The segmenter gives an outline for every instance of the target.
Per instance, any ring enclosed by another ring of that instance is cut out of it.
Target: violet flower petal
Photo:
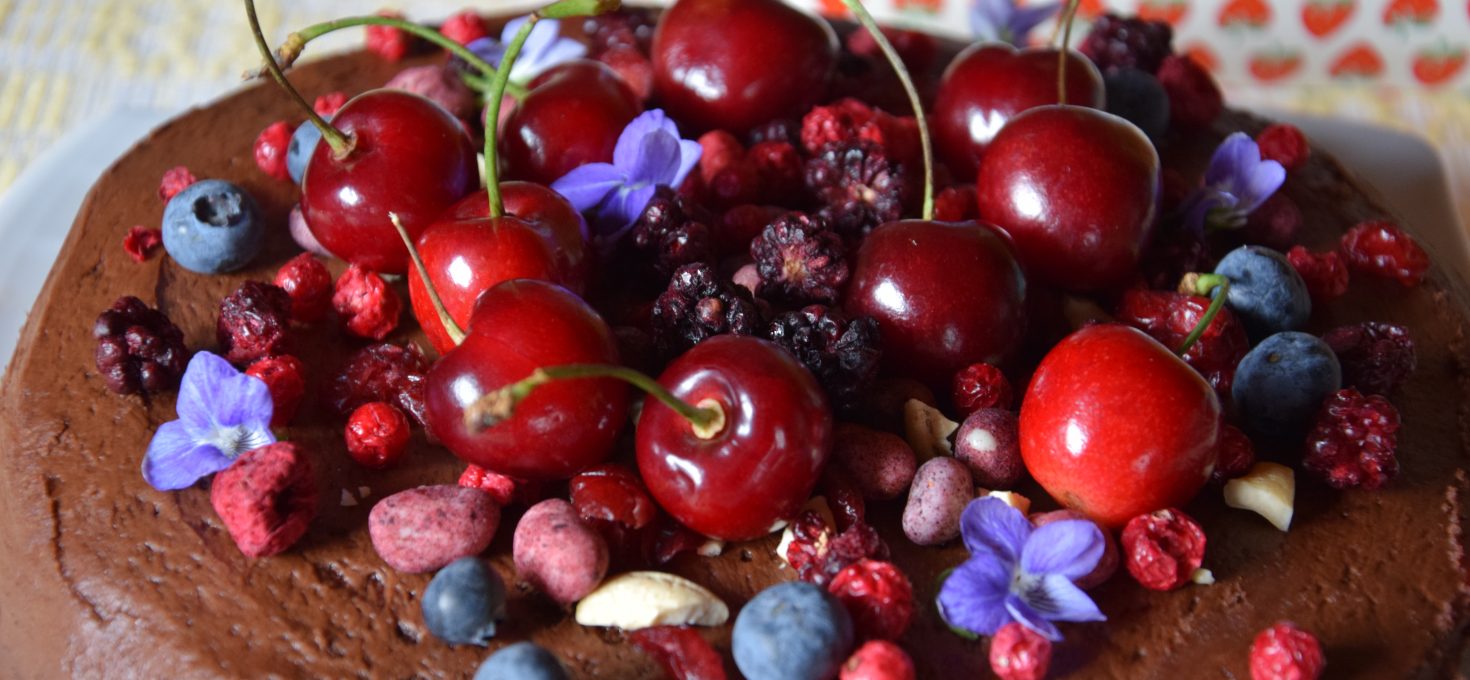
[[[272,406],[268,389],[262,381],[242,373],[222,357],[212,353],[200,351],[190,359],[181,382],[176,408],[179,418],[195,437],[203,437],[221,425],[232,426],[259,422],[260,412],[264,413],[265,423],[269,422]]]
[[[190,434],[185,422],[176,420],[164,423],[154,434],[142,463],[142,474],[146,482],[156,489],[162,491],[182,489],[191,486],[201,478],[229,467],[234,460],[224,455],[214,446],[200,442]]]
[[[631,165],[618,165],[626,171],[631,182],[635,184],[663,184],[672,179],[679,169],[681,150],[677,136],[659,130],[643,137],[639,146],[639,152]]]
[[[1237,178],[1247,171],[1260,160],[1258,147],[1250,137],[1241,131],[1228,136],[1216,149],[1207,168],[1204,181],[1207,186],[1234,186]]]
[[[702,156],[702,146],[696,141],[679,139],[681,152],[679,168],[669,185],[675,188],[681,186],[690,173],[697,165]]]
[[[1056,642],[1062,639],[1059,630],[1048,620],[1044,614],[1033,607],[1024,597],[1012,594],[1005,599],[1005,610],[1015,620],[1051,641]]]
[[[643,151],[643,143],[646,138],[658,132],[665,132],[679,140],[678,128],[662,109],[652,109],[642,113],[629,122],[620,135],[614,149],[613,164],[620,168],[627,170],[637,164]]]
[[[942,616],[951,625],[983,635],[992,635],[1012,618],[1004,605],[1008,597],[1011,574],[1010,568],[992,555],[981,555],[972,558],[954,570],[941,586],[937,600]]]
[[[1064,520],[1051,523],[1036,529],[1022,550],[1020,564],[1023,571],[1032,574],[1060,575],[1068,579],[1076,580],[1092,572],[1103,554],[1105,545],[1101,533],[1093,522],[1085,520]]]
[[[1286,177],[1286,169],[1276,160],[1265,160],[1257,163],[1242,186],[1238,187],[1239,197],[1236,209],[1245,215],[1251,213],[1279,189]]]
[[[1061,7],[1061,3],[1051,3],[1051,4],[1021,7],[1016,9],[1009,23],[1012,43],[1018,47],[1024,46],[1030,33],[1038,26],[1057,13]]]
[[[623,185],[628,179],[626,173],[613,165],[606,163],[589,163],[576,168],[552,183],[551,188],[560,194],[580,212],[589,210],[599,205],[613,192]]]
[[[598,210],[596,232],[603,238],[618,236],[633,225],[656,193],[657,185],[650,183],[622,188],[611,194]]]
[[[1106,617],[1087,594],[1078,587],[1067,577],[1057,574],[1050,574],[1042,578],[1037,586],[1029,591],[1024,598],[1029,606],[1044,618],[1053,621],[1083,622],[1092,621],[1105,621]]]
[[[1032,526],[1020,511],[996,497],[987,497],[971,501],[961,514],[961,531],[965,545],[972,554],[992,553],[1010,565],[1018,564],[1023,548],[1032,532]]]

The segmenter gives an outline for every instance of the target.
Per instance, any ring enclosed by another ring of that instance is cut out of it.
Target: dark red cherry
[[[780,118],[799,117],[825,96],[835,65],[839,42],[829,24],[777,0],[679,0],[662,14],[654,35],[652,50],[655,96],[675,119],[698,130],[723,129],[739,134],[764,123]]]
[[[882,225],[867,236],[858,251],[845,300],[845,308],[854,315],[870,315],[879,321],[885,360],[900,373],[947,391],[954,373],[976,362],[1000,364],[1012,355],[1026,332],[1026,279],[1006,238],[991,227],[972,222],[950,223],[906,219]]]
[[[1152,229],[1159,193],[1159,158],[1152,143],[1136,126],[1117,116],[1086,107],[1049,105],[1028,110],[1013,118],[991,142],[981,161],[977,183],[979,215],[1009,233],[1029,274],[1040,283],[1073,292],[1093,292],[1121,287],[1135,276],[1140,256]]]
[[[379,272],[404,273],[409,263],[407,251],[388,215],[396,213],[411,236],[416,238],[452,204],[477,187],[479,179],[475,149],[460,123],[440,106],[420,96],[397,90],[372,90],[350,100],[333,116],[332,125],[354,141],[345,158],[337,159],[328,143],[317,145],[303,177],[301,209],[313,235],[330,252],[350,262]]]
[[[658,400],[646,399],[636,430],[637,462],[645,484],[657,503],[682,524],[705,535],[727,540],[747,540],[771,533],[778,521],[792,518],[811,493],[830,453],[833,422],[826,398],[812,375],[780,347],[755,337],[726,335],[707,339],[675,360],[659,378],[659,383],[692,406],[717,405],[725,414],[724,426],[710,438],[699,437],[688,420]]]
[[[499,141],[499,154],[507,177],[548,185],[575,168],[588,163],[610,162],[618,139],[623,130],[642,110],[642,104],[626,83],[608,66],[592,60],[575,60],[553,67],[533,81],[531,90],[502,126]]]
[[[946,69],[936,96],[931,116],[936,147],[949,169],[962,179],[974,178],[980,160],[989,143],[1010,118],[1029,108],[1058,103],[1058,50],[1051,48],[1019,49],[1004,43],[977,43],[962,51]],[[1101,109],[1104,104],[1105,88],[1101,75],[1091,61],[1074,51],[1067,53],[1067,103]]]
[[[470,331],[464,342],[433,365],[426,379],[426,418],[429,429],[452,452],[465,461],[517,479],[545,480],[566,478],[607,458],[627,417],[628,397],[626,384],[614,379],[561,380],[542,386],[524,399],[507,420],[485,429],[467,427],[463,419],[465,409],[487,393],[525,378],[539,367],[583,363],[617,364],[617,346],[607,325],[586,303],[565,288],[539,280],[513,280],[500,283],[481,295],[469,322]]]
[[[554,246],[554,254],[563,284],[579,293],[590,279],[593,261],[588,244],[588,229],[585,220],[565,198],[545,185],[513,181],[501,181],[500,190],[505,214],[519,218],[549,239]],[[480,189],[454,204],[444,215],[444,220],[483,218],[488,216],[488,202],[485,189]]]

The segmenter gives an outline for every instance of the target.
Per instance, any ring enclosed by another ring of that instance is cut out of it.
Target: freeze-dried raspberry
[[[821,219],[794,211],[774,220],[751,242],[750,252],[761,278],[760,293],[763,297],[778,298],[801,303],[821,302],[831,303],[836,301],[850,273],[842,238]]]
[[[1316,637],[1289,621],[1279,621],[1257,635],[1253,642],[1250,655],[1250,670],[1252,680],[1314,680],[1322,675],[1326,663],[1322,648]]]
[[[1414,238],[1394,224],[1386,221],[1366,221],[1355,226],[1342,237],[1341,249],[1350,266],[1357,271],[1384,278],[1396,280],[1405,287],[1414,287],[1422,281],[1429,267],[1429,259],[1426,253]]]
[[[695,628],[672,626],[654,626],[637,630],[629,634],[629,641],[656,661],[673,680],[724,680],[726,676],[722,659],[716,651]]]
[[[730,164],[716,173],[707,183],[705,190],[705,199],[712,209],[725,209],[737,205],[755,202],[761,198],[763,186],[762,176],[754,164],[744,159]]]
[[[167,170],[162,177],[158,191],[160,198],[166,202],[189,186],[199,181],[187,167],[180,165]]]
[[[265,382],[271,396],[273,407],[271,422],[271,427],[280,427],[288,424],[296,416],[305,391],[305,365],[293,355],[280,355],[261,359],[253,363],[244,372]]]
[[[353,354],[335,376],[329,391],[329,403],[339,415],[346,416],[363,404],[375,401],[385,401],[393,404],[410,415],[422,426],[425,422],[425,383],[429,363],[415,344],[404,347],[388,343],[379,343],[364,348]]]
[[[470,463],[457,481],[460,486],[479,489],[489,494],[498,506],[505,507],[511,504],[517,497],[517,482],[513,479],[504,475],[490,471]]]
[[[1392,394],[1415,370],[1417,361],[1414,342],[1407,328],[1400,325],[1376,322],[1366,322],[1336,328],[1323,335],[1323,340],[1333,349],[1342,367],[1344,385],[1358,388],[1365,393],[1385,395]]]
[[[912,621],[915,607],[912,586],[907,576],[893,563],[869,559],[863,559],[844,568],[829,583],[828,590],[842,602],[853,619],[854,629],[859,639],[879,639],[896,641],[906,632]]]
[[[874,121],[878,114],[873,108],[855,98],[845,98],[829,105],[815,107],[804,116],[801,123],[800,136],[802,147],[810,154],[818,154],[823,149],[832,144],[848,144],[859,141],[859,130]]]
[[[1255,463],[1255,455],[1253,442],[1243,431],[1233,425],[1225,424],[1221,429],[1217,451],[1217,461],[1212,473],[1212,480],[1221,483],[1245,475]]]
[[[1287,258],[1289,262],[1302,278],[1314,303],[1323,303],[1340,297],[1346,293],[1350,284],[1348,268],[1338,252],[1313,253],[1298,244],[1287,251]]]
[[[913,680],[916,676],[912,660],[902,647],[887,640],[870,640],[862,645],[842,666],[838,680]]]
[[[141,263],[147,260],[151,253],[157,249],[162,243],[161,229],[152,229],[139,225],[135,225],[129,229],[123,240],[123,247],[125,251],[134,261]]]
[[[956,222],[974,220],[979,218],[977,191],[973,184],[947,187],[935,197],[934,216],[935,221]]]
[[[317,513],[318,485],[310,459],[297,443],[278,442],[244,453],[229,467],[215,476],[210,489],[211,504],[241,552],[253,558],[275,555],[290,547],[304,534]]]
[[[336,280],[332,303],[345,329],[356,336],[380,341],[396,328],[402,308],[401,299],[377,273],[353,264]]]
[[[268,175],[283,181],[290,181],[290,175],[287,164],[287,153],[294,130],[293,126],[284,121],[277,121],[263,130],[256,139],[254,146],[254,158],[258,167]]]
[[[1139,289],[1125,291],[1115,311],[1118,320],[1144,331],[1168,347],[1177,349],[1203,318],[1211,301],[1203,296],[1189,296],[1174,292]],[[1222,395],[1229,395],[1236,368],[1250,347],[1244,327],[1228,308],[1222,308],[1198,339],[1182,357]]]
[[[1048,639],[1018,622],[1012,621],[1002,626],[993,637],[990,644],[989,659],[992,672],[1001,680],[1042,680],[1047,674],[1052,654],[1052,645]]]
[[[313,103],[313,110],[319,115],[325,117],[329,117],[335,114],[347,101],[347,97],[345,93],[340,91],[335,91],[317,97]]]
[[[1307,449],[1303,462],[1305,467],[1323,478],[1330,485],[1337,489],[1360,488],[1372,491],[1381,488],[1398,472],[1399,466],[1396,457],[1396,435],[1400,425],[1399,413],[1387,399],[1377,395],[1365,396],[1353,388],[1345,388],[1327,397],[1319,411],[1307,439]]]
[[[1195,129],[1208,127],[1224,110],[1223,95],[1211,74],[1188,56],[1170,55],[1164,59],[1156,75],[1169,97],[1171,123],[1178,127]]]
[[[408,419],[400,410],[385,402],[377,401],[358,407],[349,418],[345,431],[346,447],[350,456],[361,465],[372,468],[383,468],[392,465],[401,459],[406,450],[410,434],[410,425]]]
[[[835,532],[816,511],[808,510],[800,514],[792,526],[794,539],[787,549],[786,559],[801,580],[824,586],[846,567],[865,559],[887,559],[888,548],[873,528],[865,523],[856,523],[839,533]]]
[[[217,324],[217,339],[226,349],[226,358],[233,363],[246,364],[265,357],[289,353],[291,341],[290,326],[291,297],[278,286],[255,281],[246,281],[239,289],[222,299]]]
[[[702,178],[707,182],[712,182],[718,174],[744,160],[746,151],[744,147],[734,135],[725,130],[713,130],[701,136],[698,141],[702,150],[698,167]]]
[[[177,387],[189,358],[182,333],[161,311],[150,308],[137,297],[127,296],[118,299],[108,310],[100,314],[94,325],[93,334],[98,343],[94,356],[97,368],[111,391],[120,394],[141,393],[145,396]]]
[[[778,204],[795,204],[801,200],[803,181],[803,162],[795,146],[786,142],[775,141],[756,144],[749,149],[746,155],[746,161],[754,169],[760,180],[763,200]]]
[[[404,31],[395,27],[376,25],[368,25],[366,29],[366,48],[390,62],[397,62],[401,60],[407,55],[410,45],[411,37]],[[403,19],[403,15],[399,12],[388,10],[378,11],[378,16],[397,19]]]
[[[744,204],[733,207],[726,211],[716,224],[715,238],[720,252],[727,254],[737,253],[742,254],[748,253],[751,241],[763,231],[766,225],[788,211],[778,207],[749,204]]]
[[[446,18],[439,28],[440,33],[462,45],[466,45],[478,39],[488,37],[488,31],[483,18],[476,12],[472,10],[463,10]]]
[[[591,521],[596,520],[619,523],[630,529],[642,529],[655,519],[658,509],[641,481],[633,471],[624,466],[616,464],[602,464],[579,473],[569,481],[569,492],[570,502],[582,518]]]
[[[952,395],[955,407],[966,417],[978,409],[988,408],[1010,409],[1013,402],[1012,388],[1007,378],[997,367],[986,363],[975,363],[956,373],[952,382]]]
[[[1122,532],[1122,542],[1126,566],[1130,574],[1145,588],[1162,591],[1171,590],[1190,582],[1194,574],[1201,566],[1206,544],[1206,537],[1200,526],[1191,518],[1179,510],[1170,508],[1137,516],[1129,521]]]
[[[1279,123],[1268,126],[1259,133],[1256,139],[1262,158],[1268,160],[1275,160],[1289,171],[1295,171],[1304,166],[1310,155],[1310,145],[1300,129],[1290,124]]]
[[[640,101],[646,101],[652,97],[654,86],[654,76],[652,62],[641,50],[632,46],[614,46],[597,55],[596,59],[610,67],[629,87]]]
[[[291,313],[294,320],[305,323],[313,323],[321,319],[332,306],[333,281],[327,267],[309,253],[303,253],[290,260],[278,270],[274,283],[287,292],[291,299]]]

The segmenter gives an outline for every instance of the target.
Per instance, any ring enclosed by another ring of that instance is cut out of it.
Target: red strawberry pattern
[[[1384,63],[1378,51],[1371,45],[1365,42],[1361,42],[1351,46],[1340,54],[1333,61],[1329,71],[1330,75],[1335,78],[1373,78],[1381,75],[1384,69]]]
[[[1303,25],[1311,35],[1317,38],[1325,38],[1335,33],[1344,26],[1351,17],[1356,7],[1356,0],[1308,0],[1302,11],[1302,19]]]

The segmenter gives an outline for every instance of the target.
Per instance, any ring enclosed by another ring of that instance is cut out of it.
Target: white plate
[[[7,365],[27,314],[46,277],[88,189],[107,166],[166,117],[158,111],[121,110],[99,118],[72,131],[36,160],[0,200],[0,282],[0,372]],[[1452,282],[1470,281],[1470,248],[1456,221],[1440,159],[1431,146],[1417,137],[1361,123],[1278,113],[1274,116],[1297,124],[1314,141],[1379,190],[1391,209],[1411,226],[1440,264],[1450,269]]]

